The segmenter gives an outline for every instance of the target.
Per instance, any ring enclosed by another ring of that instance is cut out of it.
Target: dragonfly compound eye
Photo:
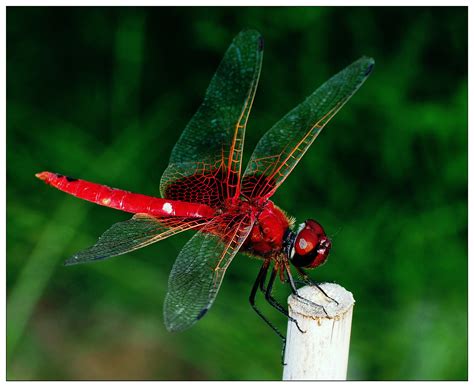
[[[324,232],[324,230],[320,224],[313,220],[307,220],[297,234],[294,242],[293,249],[294,253],[291,261],[295,266],[305,268],[314,268],[323,264],[326,260],[331,248],[331,242]]]

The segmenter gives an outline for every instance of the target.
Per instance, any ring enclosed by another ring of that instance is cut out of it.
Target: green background
[[[47,170],[150,195],[158,195],[158,184],[174,143],[202,100],[205,89],[232,38],[243,28],[257,28],[265,37],[265,54],[260,84],[247,130],[245,158],[268,128],[327,79],[363,54],[375,57],[376,65],[372,76],[326,128],[273,199],[277,204],[300,221],[315,217],[333,238],[333,250],[327,264],[311,273],[315,280],[337,282],[353,292],[357,302],[354,310],[348,378],[353,379],[467,379],[467,8],[169,8],[8,8],[7,12],[7,365],[8,379],[226,379],[230,380],[281,379],[280,341],[248,306],[248,294],[261,263],[240,255],[232,263],[215,304],[203,320],[185,333],[169,334],[163,326],[162,309],[169,271],[178,252],[192,233],[185,233],[133,253],[102,262],[71,267],[61,266],[65,258],[90,245],[113,223],[127,219],[130,215],[87,203],[50,188],[35,179],[34,173]],[[267,307],[261,297],[257,302],[280,328],[285,329],[285,318]],[[276,295],[283,303],[290,290],[286,285],[277,285]]]

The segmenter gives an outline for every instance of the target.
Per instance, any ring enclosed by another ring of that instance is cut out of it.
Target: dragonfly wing
[[[258,32],[249,30],[237,35],[228,49],[209,85],[202,104],[184,130],[172,152],[169,165],[162,176],[160,188],[163,197],[176,200],[206,204],[214,208],[223,202],[225,198],[237,195],[239,187],[245,130],[259,78],[263,54],[263,40]]]
[[[104,233],[93,246],[74,255],[65,262],[66,265],[70,265],[98,260],[102,260],[111,257],[121,255],[159,241],[180,232],[202,226],[210,220],[191,218],[162,218],[158,219],[146,214],[137,214],[129,220],[115,224]]]
[[[227,268],[247,237],[253,225],[253,221],[249,215],[242,215],[232,218],[224,215],[207,225],[196,234],[185,246],[180,253],[173,267],[169,278],[168,289],[164,306],[164,317],[166,326],[169,331],[181,331],[188,328],[202,318],[214,301],[219,289]],[[222,233],[220,236],[213,233],[217,232]]]
[[[242,183],[242,193],[248,197],[270,197],[288,176],[323,128],[359,88],[371,73],[374,63],[372,58],[362,57],[328,80],[303,102],[287,114],[278,122],[262,137],[252,155],[244,175]]]

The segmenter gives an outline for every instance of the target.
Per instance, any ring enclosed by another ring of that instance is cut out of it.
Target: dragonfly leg
[[[267,274],[268,270],[269,262],[265,261],[261,268],[259,272],[256,280],[252,288],[251,295],[250,293],[249,301],[252,307],[255,311],[272,329],[284,342],[286,340],[284,335],[271,323],[255,305],[255,299],[258,288],[262,286],[261,283],[265,281]]]
[[[258,274],[255,282],[252,288],[251,293],[249,297],[249,301],[251,305],[254,310],[265,322],[279,337],[282,341],[282,346],[281,361],[284,366],[284,354],[286,346],[286,340],[285,336],[281,333],[255,305],[255,299],[257,291],[259,288],[263,290],[264,288],[263,284],[264,284],[267,274],[270,261],[266,260],[262,266]]]
[[[293,295],[303,302],[314,307],[322,309],[324,313],[328,316],[328,314],[324,306],[308,300],[300,295],[299,294],[294,282],[289,265],[286,262],[285,266],[285,270],[288,277],[288,278]],[[326,295],[326,294],[323,290],[323,294]],[[318,287],[317,285],[318,289],[320,289],[319,285]],[[302,274],[306,275],[304,272]]]
[[[338,306],[339,304],[339,302],[333,298],[328,295],[319,285],[319,284],[312,280],[302,268],[297,267],[296,269],[302,277],[305,283],[309,285],[311,285],[317,287],[319,291],[324,294],[325,297],[331,300],[337,304]]]
[[[295,323],[296,326],[301,333],[306,333],[300,327],[296,319],[290,316],[287,310],[273,298],[271,293],[276,276],[278,272],[278,268],[274,267],[273,269],[269,280],[267,286],[265,293],[265,298],[269,304],[281,313],[285,315],[291,322]]]
[[[294,284],[297,285],[307,285],[307,282],[303,281],[299,279],[293,279]],[[284,283],[288,284],[290,283],[289,279],[285,279],[284,282]]]
[[[265,275],[261,276],[259,286],[260,291],[263,293],[267,292],[266,291],[265,284],[266,277],[266,273]],[[267,271],[268,269],[268,264],[267,266]]]

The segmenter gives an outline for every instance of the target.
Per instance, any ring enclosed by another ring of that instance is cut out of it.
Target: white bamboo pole
[[[355,301],[352,294],[338,284],[330,283],[319,284],[329,296],[338,301],[339,305],[328,299],[316,287],[307,286],[297,290],[300,296],[324,307],[328,315],[320,308],[308,304],[293,295],[288,298],[288,308],[290,316],[296,319],[300,328],[306,333],[301,333],[294,322],[289,321],[288,325],[283,376],[283,380],[346,380],[351,328],[353,306]]]

